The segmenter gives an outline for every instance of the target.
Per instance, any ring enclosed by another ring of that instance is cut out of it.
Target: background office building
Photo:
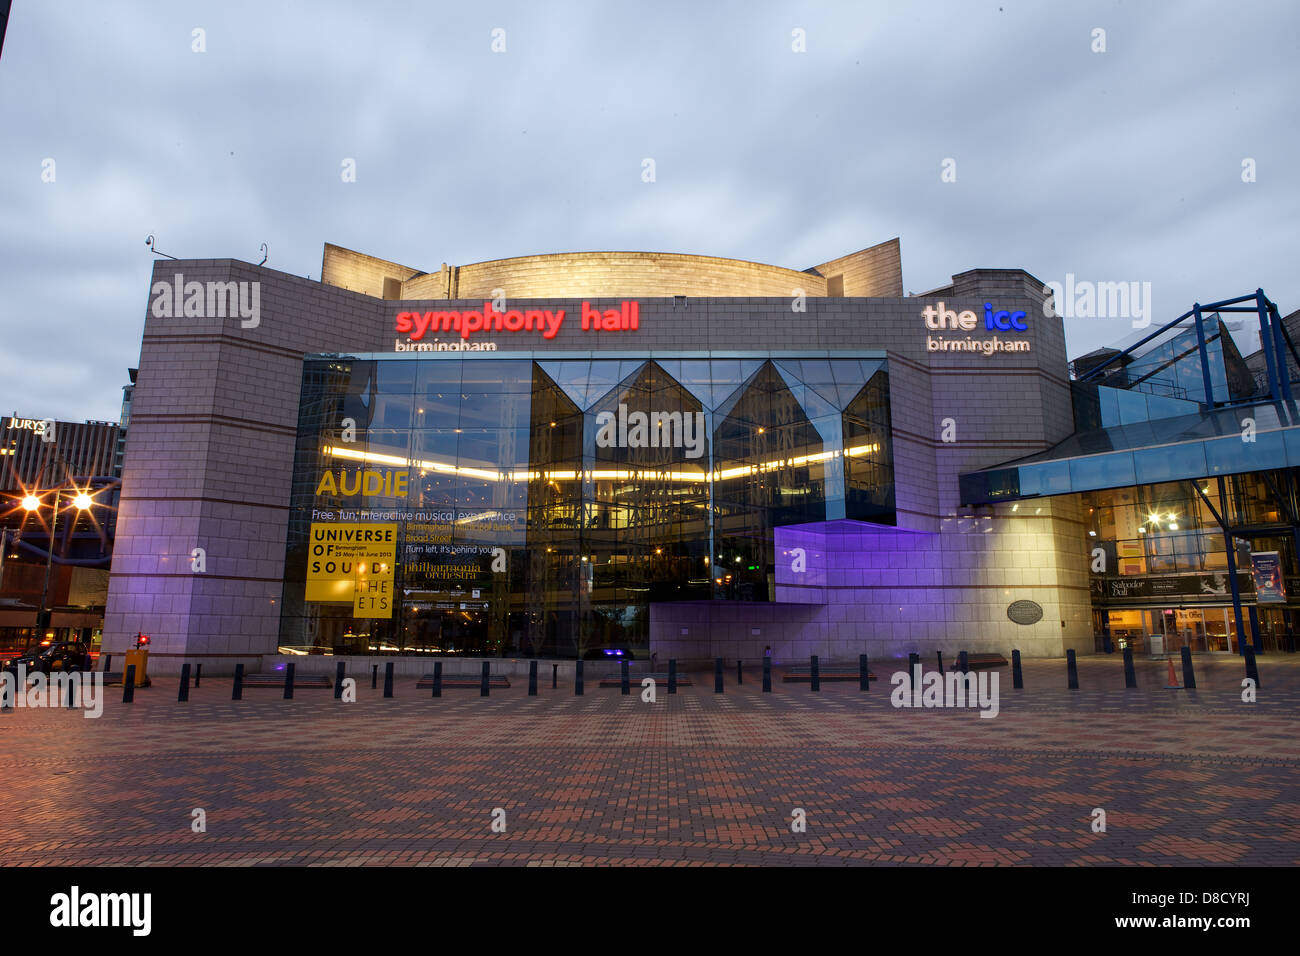
[[[110,422],[69,422],[14,414],[0,419],[0,654],[19,651],[45,638],[97,640],[102,628],[117,511],[119,424]]]
[[[1212,527],[1129,528],[1138,508],[1152,504],[1148,485],[1216,477],[1186,455],[1160,476],[1097,465],[1085,481],[1094,434],[1131,457],[1160,421],[1209,420],[1233,403],[1283,400],[1272,317],[1262,310],[1272,371],[1262,392],[1224,327],[1190,350],[1214,374],[1186,384],[1185,324],[1089,363],[1090,382],[1067,362],[1063,328],[1038,279],[1018,269],[973,269],[922,295],[904,295],[897,239],[802,270],[700,256],[636,253],[550,254],[423,271],[327,245],[320,283],[231,260],[173,260],[155,265],[131,410],[106,621],[106,650],[123,650],[140,630],[153,637],[154,669],[202,659],[223,670],[279,653],[705,658],[905,656],[909,651],[1093,652],[1107,629],[1117,642],[1130,604],[1107,597],[1111,579],[1153,580],[1170,570],[1219,573]],[[1165,629],[1164,606],[1131,630]],[[1235,529],[1242,514],[1225,504],[1216,511]],[[1203,616],[1204,650],[1222,644]],[[1173,376],[1175,391],[1158,395],[1153,380]],[[1261,433],[1286,424],[1261,412]],[[1098,571],[1094,539],[1112,559]],[[1254,601],[1248,579],[1238,601]]]

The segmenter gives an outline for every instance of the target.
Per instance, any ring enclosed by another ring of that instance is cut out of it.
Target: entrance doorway
[[[1116,649],[1122,651],[1126,645],[1132,648],[1135,654],[1178,654],[1185,645],[1194,653],[1237,653],[1238,639],[1232,606],[1212,606],[1189,608],[1137,608],[1105,612]],[[1243,619],[1248,621],[1243,607]]]

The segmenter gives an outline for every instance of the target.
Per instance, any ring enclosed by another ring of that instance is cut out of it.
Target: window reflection
[[[615,650],[634,657],[647,653],[651,603],[699,600],[771,601],[774,597],[774,528],[839,518],[894,523],[888,374],[881,360],[834,358],[496,359],[424,354],[404,360],[318,359],[305,364],[282,618],[282,645],[342,653],[600,656]],[[361,618],[343,601],[305,600],[309,538],[312,524],[389,523],[397,525],[396,606],[391,618]],[[407,476],[399,496],[391,483],[374,494],[346,494],[350,486],[317,492],[326,472],[359,482],[366,472]],[[612,419],[621,428],[600,435]]]

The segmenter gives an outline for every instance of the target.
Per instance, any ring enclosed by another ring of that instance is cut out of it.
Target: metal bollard
[[[1023,689],[1023,675],[1022,670],[1021,655],[1019,650],[1012,650],[1012,656],[1013,678],[1013,689]]]
[[[1244,646],[1244,653],[1246,669],[1246,677],[1254,681],[1256,689],[1260,687],[1260,682],[1255,653],[1253,648],[1248,644]]]
[[[668,694],[677,694],[677,664],[676,659],[670,659],[668,663],[669,667],[668,672]]]
[[[743,663],[741,659],[737,659],[737,685],[743,683]]]
[[[1076,655],[1074,649],[1067,649],[1067,663],[1068,689],[1076,690],[1079,688]]]
[[[962,650],[959,654],[959,670],[963,676],[969,673],[969,659],[967,650]]]
[[[1123,663],[1125,682],[1125,688],[1136,688],[1137,684],[1133,660],[1131,645],[1126,645],[1123,651]]]
[[[937,657],[937,668],[941,675],[944,671],[942,656],[942,651],[937,649],[936,653]]]
[[[294,685],[295,663],[291,662],[286,665],[283,700],[293,699],[294,691]]]
[[[393,698],[393,683],[394,665],[392,661],[385,663],[385,675],[383,693],[384,698]]]
[[[864,653],[859,655],[859,687],[860,691],[868,691],[869,687],[870,677],[868,655]]]
[[[528,691],[528,696],[537,696],[538,692],[538,663],[535,659],[530,661]]]
[[[237,663],[236,665],[232,690],[232,700],[242,700],[242,696],[244,667],[244,663]]]
[[[104,665],[102,669],[104,673],[108,673],[110,671],[112,658],[112,654],[110,653],[104,655]]]
[[[201,674],[202,662],[196,664],[195,669],[195,675],[194,686],[196,689],[200,687],[201,679]]]
[[[724,693],[723,680],[723,665],[724,667],[723,657],[715,658],[714,679],[714,693]]]
[[[442,694],[442,661],[436,661],[434,665],[432,695],[433,698],[439,698]]]
[[[490,663],[483,660],[482,664],[480,686],[480,697],[488,697],[490,693]]]
[[[1189,647],[1183,646],[1180,652],[1183,676],[1183,681],[1185,689],[1196,689],[1191,651]]]
[[[920,663],[919,654],[914,652],[908,653],[908,669],[909,675],[915,675],[916,669]]]
[[[622,695],[630,695],[630,685],[629,662],[625,659],[620,662],[621,669],[620,682],[620,691]]]
[[[765,656],[763,662],[762,691],[770,693],[772,689],[771,662],[771,658]]]
[[[334,698],[337,700],[342,698],[343,690],[343,685],[345,670],[345,666],[344,662],[340,661],[336,665],[336,670],[334,686]]]
[[[123,703],[132,703],[134,699],[135,679],[135,664],[127,665],[123,678]]]
[[[178,702],[188,702],[189,696],[190,664],[184,663],[181,669],[180,680],[180,684],[178,692]]]
[[[820,691],[820,681],[819,660],[817,655],[812,655],[810,665],[810,691]]]
[[[70,709],[75,707],[75,689],[76,683],[80,683],[81,681],[90,679],[89,674],[82,674],[76,678],[76,682],[69,680],[67,687],[67,697],[66,706]]]
[[[558,687],[558,664],[553,662],[552,688],[555,689]]]
[[[583,661],[579,658],[575,663],[575,683],[574,688],[575,696],[583,696],[584,690]]]
[[[378,669],[378,663],[372,665],[372,689],[376,689],[378,685],[377,679]]]

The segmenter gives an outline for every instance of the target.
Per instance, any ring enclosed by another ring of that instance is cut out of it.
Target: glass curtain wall
[[[883,360],[854,358],[570,357],[421,356],[322,358],[306,362],[289,529],[281,645],[295,652],[637,657],[646,654],[652,602],[712,600],[772,601],[774,597],[774,527],[844,518],[893,524],[894,508],[887,373]],[[358,574],[369,594],[385,595],[363,610]]]

